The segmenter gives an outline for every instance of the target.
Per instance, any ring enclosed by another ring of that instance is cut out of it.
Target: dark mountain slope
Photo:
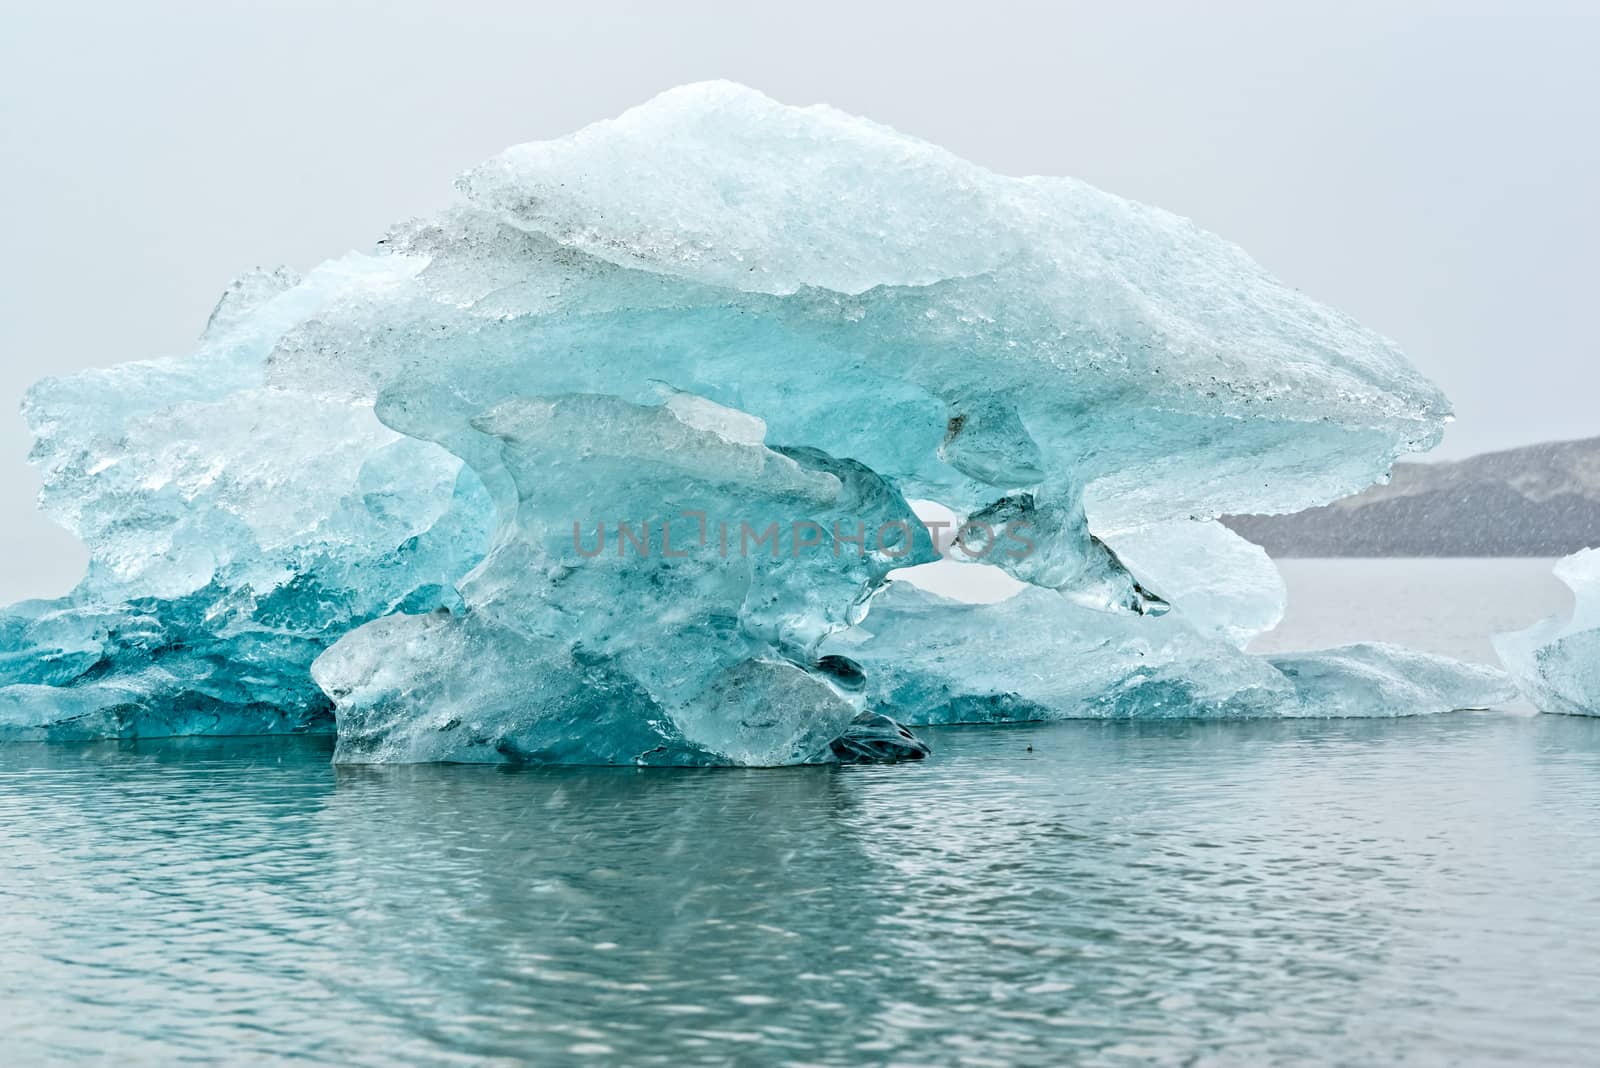
[[[1548,443],[1483,455],[1452,463],[1396,464],[1391,482],[1326,506],[1287,516],[1235,516],[1224,520],[1234,530],[1265,547],[1273,556],[1559,556],[1600,544],[1600,437],[1577,441]]]

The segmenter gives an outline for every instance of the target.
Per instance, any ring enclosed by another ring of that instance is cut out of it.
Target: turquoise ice
[[[516,146],[464,174],[456,204],[305,274],[256,272],[228,288],[194,354],[42,381],[26,401],[46,510],[90,547],[89,573],[68,598],[13,606],[1,617],[0,736],[12,739],[339,730],[338,759],[778,764],[837,758],[841,734],[889,730],[873,714],[915,722],[1047,716],[1394,714],[1391,688],[1325,699],[1340,670],[1407,672],[1390,657],[1350,656],[1292,672],[1240,650],[1282,612],[1282,586],[1265,556],[1212,521],[1223,513],[1276,513],[1327,502],[1382,479],[1396,458],[1436,443],[1450,408],[1390,342],[1274,279],[1237,247],[1177,217],[1064,178],[1001,177],[926,143],[827,107],[789,108],[745,87],[719,82],[685,86],[562,140]],[[1023,592],[998,606],[947,602],[895,574],[938,558],[911,502],[936,501],[963,519],[1026,530],[1026,552],[988,556]],[[1449,697],[1415,702],[1411,712],[1472,702],[1501,683],[1443,665]],[[775,540],[729,551],[719,533],[748,527]],[[645,539],[618,552],[619,527]],[[602,523],[614,537],[591,554]]]

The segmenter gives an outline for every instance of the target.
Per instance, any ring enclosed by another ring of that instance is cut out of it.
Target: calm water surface
[[[1549,615],[1571,613],[1572,594],[1552,573],[1555,560],[1532,558],[1454,559],[1393,559],[1296,559],[1277,561],[1288,588],[1289,606],[1281,626],[1254,642],[1252,651],[1268,653],[1323,648],[1367,640],[1388,642],[1465,660],[1499,664],[1490,641],[1491,634],[1524,628]]]
[[[0,747],[0,1064],[115,1063],[538,1064],[1593,1064],[1600,1027],[1600,719],[1460,714],[1389,722],[1071,724],[929,731],[936,756],[919,766],[738,771],[462,768],[333,769],[326,743],[303,739]]]

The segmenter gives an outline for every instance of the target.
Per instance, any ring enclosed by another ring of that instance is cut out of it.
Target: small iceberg
[[[1570,618],[1551,617],[1519,632],[1496,635],[1493,645],[1524,696],[1543,712],[1574,715],[1600,715],[1600,549],[1587,549],[1560,560],[1553,572],[1575,595],[1575,609]]]

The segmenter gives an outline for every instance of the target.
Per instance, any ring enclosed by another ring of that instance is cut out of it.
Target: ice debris
[[[89,545],[89,573],[65,599],[14,606],[0,617],[0,738],[327,730],[337,721],[337,760],[771,764],[917,754],[895,724],[1048,715],[1301,715],[1310,673],[1238,651],[1282,612],[1282,585],[1265,556],[1212,521],[1221,514],[1287,512],[1355,492],[1438,439],[1449,406],[1391,343],[1271,277],[1239,249],[1182,219],[1064,178],[1000,177],[922,141],[827,107],[787,107],[745,87],[719,82],[685,86],[561,140],[514,147],[463,175],[457,204],[305,274],[257,271],[229,287],[191,357],[132,363],[39,383],[25,402],[46,511]],[[939,501],[1024,592],[996,606],[953,604],[890,578],[939,554],[907,500]],[[1370,701],[1320,699],[1315,707],[1357,714]],[[1377,686],[1386,713],[1404,697]]]

